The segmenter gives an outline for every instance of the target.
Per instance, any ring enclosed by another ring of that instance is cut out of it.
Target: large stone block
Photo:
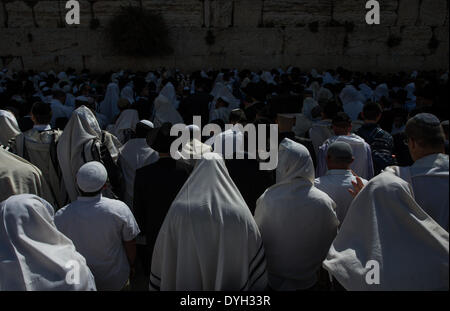
[[[448,1],[444,0],[422,0],[420,10],[420,22],[422,25],[435,26],[440,26],[444,25],[449,10],[448,5]]]

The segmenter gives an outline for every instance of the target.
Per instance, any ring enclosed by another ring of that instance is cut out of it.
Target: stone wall
[[[341,66],[357,70],[384,71],[435,69],[447,69],[449,53],[448,0],[380,0],[381,10],[381,25],[369,25],[365,23],[365,0],[111,0],[81,0],[81,25],[69,26],[65,24],[65,0],[36,0],[34,6],[29,5],[34,1],[14,0],[0,0],[0,49],[1,65],[19,69],[62,69],[70,66],[80,69],[86,67],[94,71],[124,68],[135,69],[148,69],[162,66],[186,69],[233,67],[254,69],[293,65],[306,69],[314,68],[325,69]],[[134,58],[118,56],[112,49],[104,33],[104,25],[120,10],[120,6],[130,4],[142,6],[162,14],[170,29],[170,38],[174,51],[172,55],[160,58]],[[387,41],[391,35],[402,38],[400,45],[388,47]],[[209,29],[215,35],[215,45],[207,45],[205,38]],[[90,20],[94,17],[100,21],[100,27],[94,30],[90,28]],[[431,40],[436,44],[430,49]]]

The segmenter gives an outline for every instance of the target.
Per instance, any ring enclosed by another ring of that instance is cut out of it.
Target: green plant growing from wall
[[[111,41],[113,48],[120,54],[126,56],[148,57],[153,56],[160,56],[173,53],[173,50],[169,43],[169,31],[164,20],[160,15],[156,14],[151,11],[130,5],[122,8],[118,15],[111,19],[105,30]]]

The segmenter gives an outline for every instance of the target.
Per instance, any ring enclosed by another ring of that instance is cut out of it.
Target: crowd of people
[[[88,290],[111,291],[148,289],[156,291],[174,291],[427,290],[448,290],[449,233],[448,72],[436,71],[388,74],[355,72],[344,69],[305,72],[295,67],[256,72],[245,70],[205,70],[188,73],[163,68],[149,72],[122,71],[97,74],[88,71],[43,72],[2,70],[0,74],[0,281],[0,290]],[[278,166],[273,170],[261,170],[259,152],[266,152],[273,137],[253,155],[249,134],[241,129],[250,123],[269,137],[270,125],[277,125]],[[177,151],[178,157],[174,157],[172,147],[177,138],[171,128],[182,123],[191,136]],[[193,118],[221,127],[222,133],[198,138],[194,133],[200,131]],[[229,140],[233,146],[242,144],[243,150],[222,148]],[[144,288],[138,287],[136,279],[144,280]]]

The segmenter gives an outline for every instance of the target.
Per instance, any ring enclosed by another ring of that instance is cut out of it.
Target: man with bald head
[[[330,196],[336,204],[336,213],[339,221],[342,224],[348,209],[353,200],[352,196],[347,190],[352,187],[352,181],[355,182],[356,178],[353,174],[350,167],[354,160],[353,152],[351,147],[347,142],[333,142],[328,148],[326,161],[328,169],[326,175],[315,179],[315,186]],[[368,182],[362,179],[362,183],[366,184]]]

